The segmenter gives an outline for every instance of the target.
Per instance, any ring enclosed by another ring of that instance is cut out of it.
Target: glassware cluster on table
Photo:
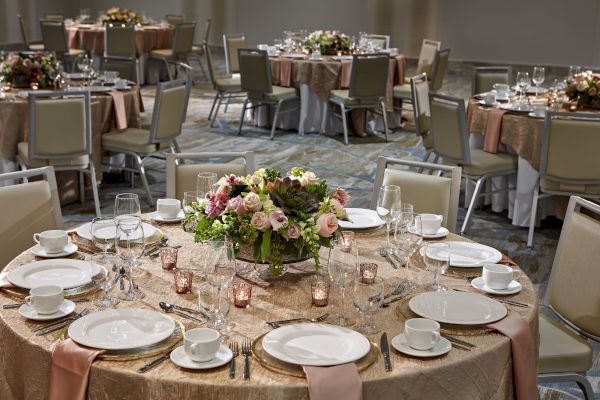
[[[275,56],[285,54],[301,53],[308,54],[312,52],[321,55],[321,47],[320,42],[314,43],[311,49],[307,44],[310,33],[305,29],[297,31],[283,31],[284,39],[278,38],[273,39],[273,45],[259,45],[259,49],[267,50],[270,56]],[[360,32],[357,40],[356,36],[348,36],[350,54],[375,53],[382,50],[379,42],[370,40],[366,32]]]

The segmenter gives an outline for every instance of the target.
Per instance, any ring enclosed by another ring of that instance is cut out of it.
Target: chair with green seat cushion
[[[270,139],[273,140],[276,129],[278,118],[281,113],[286,113],[298,109],[299,105],[282,111],[281,109],[283,105],[293,102],[299,103],[299,97],[297,96],[296,89],[272,85],[270,68],[266,51],[251,49],[238,49],[238,57],[240,70],[241,86],[242,91],[246,92],[247,96],[243,103],[238,130],[238,135],[242,134],[242,127],[246,110],[256,108],[264,105],[275,106],[275,110],[273,118]]]
[[[534,229],[536,222],[538,199],[556,195],[565,196],[575,195],[592,199],[600,199],[600,159],[597,152],[600,147],[600,115],[593,113],[546,112],[544,127],[544,133],[542,141],[541,156],[539,173],[540,179],[534,188],[527,246],[532,247]]]
[[[433,150],[433,140],[430,131],[430,123],[431,115],[429,105],[429,86],[426,75],[425,73],[412,77],[410,80],[413,109],[413,114],[416,134],[421,136],[423,145],[425,149],[425,155],[422,161],[427,161],[429,158]],[[434,162],[437,160],[435,157]]]
[[[103,70],[118,71],[120,78],[125,79],[139,83],[139,65],[136,54],[136,35],[134,25],[118,24],[109,22],[105,24],[104,41]]]
[[[77,49],[69,49],[67,39],[67,34],[65,28],[64,21],[40,20],[42,36],[45,51],[54,52],[59,60],[67,62],[71,64],[71,70],[75,70],[75,60],[80,57],[86,54],[85,50]]]
[[[181,133],[182,125],[185,120],[191,87],[190,78],[176,80],[160,83],[157,88],[152,116],[152,122],[149,130],[130,128],[120,132],[112,132],[102,135],[102,150],[116,153],[123,153],[134,159],[136,168],[123,168],[127,170],[139,173],[144,186],[147,192],[149,204],[153,204],[153,200],[146,176],[144,164],[151,157],[157,158],[163,152],[170,148],[173,152],[179,152],[179,147],[176,139]]]
[[[29,37],[27,31],[24,20],[20,14],[17,14],[17,18],[19,23],[20,30],[23,42],[27,49],[31,51],[44,51],[44,47],[43,43],[33,43],[29,41]]]
[[[83,173],[89,174],[91,181],[96,215],[100,217],[100,207],[96,177],[95,167],[92,160],[92,139],[91,126],[90,95],[89,91],[61,93],[59,98],[55,98],[56,94],[52,93],[29,93],[29,131],[28,142],[22,142],[18,144],[17,164],[23,170],[48,166],[53,166],[56,171],[79,171],[80,192],[81,202],[84,203],[84,184]]]
[[[388,138],[388,128],[386,112],[384,101],[387,91],[389,60],[389,55],[385,53],[373,53],[369,54],[354,55],[353,57],[350,81],[350,86],[348,90],[332,90],[330,94],[329,103],[334,104],[340,107],[341,111],[340,114],[331,112],[337,117],[341,118],[343,124],[344,134],[344,141],[347,146],[348,143],[348,130],[346,113],[354,109],[368,109],[372,114],[374,109],[379,110],[383,118],[384,132],[386,142]],[[321,132],[324,133],[326,127],[329,109],[329,104],[324,113],[322,123]]]
[[[187,56],[191,53],[192,49],[196,24],[195,22],[187,22],[176,25],[172,49],[160,49],[152,50],[149,55],[151,58],[162,61],[165,65],[169,76],[169,80],[173,80],[173,74],[170,67],[171,64],[175,65],[175,73],[177,70],[178,66],[187,61]]]
[[[517,156],[504,153],[487,153],[482,150],[469,148],[464,99],[443,95],[430,93],[431,130],[433,137],[433,148],[437,156],[442,157],[444,162],[461,166],[463,175],[467,180],[476,182],[475,189],[472,195],[466,216],[461,229],[461,235],[467,229],[478,198],[489,194],[513,190],[513,188],[495,190],[488,192],[482,192],[483,185],[488,179],[499,176],[514,175],[517,171]]]
[[[600,277],[598,271],[598,261],[600,254],[600,205],[596,204],[577,196],[571,196],[554,259],[548,284],[542,304],[552,310],[559,321],[553,321],[548,317],[540,316],[539,322],[540,340],[538,371],[538,383],[575,381],[584,393],[586,399],[593,400],[594,394],[590,383],[585,376],[585,372],[593,366],[593,351],[587,340],[600,341]]]
[[[473,69],[472,84],[472,95],[487,92],[492,90],[495,83],[500,83],[509,85],[512,81],[512,67],[508,66],[487,66],[485,67],[476,67]]]
[[[401,187],[401,197],[402,203],[412,204],[416,213],[435,213],[443,216],[443,226],[448,228],[452,232],[456,231],[457,214],[461,177],[461,168],[457,166],[451,166],[413,161],[396,159],[380,156],[378,160],[371,206],[372,210],[376,207],[379,190],[382,185],[395,185]],[[438,176],[414,172],[409,169],[429,170],[446,174],[444,176]],[[403,169],[397,168],[397,166],[404,167]]]

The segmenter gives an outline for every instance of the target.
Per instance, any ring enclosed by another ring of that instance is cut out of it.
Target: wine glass
[[[226,333],[232,329],[233,325],[228,323],[226,318],[229,310],[229,299],[228,294],[232,284],[236,271],[233,243],[225,241],[215,241],[209,243],[210,248],[207,255],[206,264],[207,275],[209,283],[216,288],[217,294],[217,303],[214,307],[214,311],[213,316],[210,322],[211,327],[218,330],[222,333]],[[226,298],[224,302],[223,296]]]
[[[139,198],[138,194],[132,193],[122,193],[117,195],[115,199],[114,212],[115,219],[118,219],[119,216],[141,216],[141,210]]]
[[[117,236],[116,251],[119,258],[128,268],[126,274],[130,284],[128,291],[120,294],[121,299],[129,301],[138,300],[146,296],[137,286],[134,281],[133,273],[133,269],[144,252],[145,248],[145,238],[141,218],[136,216],[128,216],[122,218],[117,221]]]
[[[79,70],[83,73],[84,77],[87,76],[87,73],[90,67],[89,59],[88,58],[87,53],[83,56],[78,58],[76,63]]]
[[[520,90],[521,97],[519,98],[522,100],[527,90],[531,85],[531,80],[528,72],[518,72],[517,75],[517,84]]]
[[[347,286],[352,283],[357,274],[358,264],[358,251],[356,242],[349,240],[337,239],[331,242],[332,246],[329,253],[328,270],[329,275],[333,283],[340,288],[340,295],[339,314],[331,319],[332,323],[341,326],[351,326],[356,322],[346,315],[344,311],[346,306],[345,297]]]
[[[380,328],[373,322],[371,317],[377,313],[383,302],[384,298],[384,285],[383,280],[379,277],[373,278],[373,282],[365,283],[360,277],[355,279],[353,291],[353,302],[358,311],[365,316],[365,321],[356,327],[363,333],[368,334],[374,334],[380,331]]]
[[[421,233],[421,221],[419,215],[413,217],[415,224],[413,227],[412,222],[404,226],[400,223],[396,224],[394,235],[394,240],[400,259],[404,265],[408,275],[410,272],[410,261],[414,253],[421,245],[423,240]],[[404,288],[406,290],[412,290],[417,287],[416,282],[408,278],[403,278],[400,283]]]
[[[390,228],[394,218],[401,209],[400,191],[400,187],[395,185],[385,185],[380,188],[376,209],[378,215],[386,224],[386,244],[384,248],[387,253],[391,247],[390,242]]]
[[[103,251],[101,262],[104,264],[108,264],[114,261],[108,254],[108,250],[112,248],[115,244],[116,234],[116,224],[114,218],[108,217],[97,217],[92,220],[91,227],[91,232],[92,240],[95,246]]]
[[[412,204],[407,203],[403,203],[401,207],[401,211],[396,223],[399,223],[401,228],[403,231],[407,230],[412,226],[414,219],[414,209]]]
[[[448,270],[450,263],[450,247],[448,243],[435,242],[433,243],[428,243],[423,246],[421,251],[427,271],[434,273],[434,283],[426,288],[431,291],[446,291],[448,288],[438,283],[438,275],[444,273]]]
[[[196,188],[198,199],[202,199],[206,198],[207,193],[213,190],[213,186],[217,183],[217,174],[212,172],[200,172],[197,176],[197,183]]]
[[[535,96],[537,100],[539,89],[539,85],[540,85],[544,82],[545,78],[545,68],[543,67],[534,67],[533,71],[532,80],[536,87],[536,92]]]
[[[581,67],[577,65],[570,65],[569,68],[569,73],[568,78],[572,78],[576,75],[581,73]]]
[[[119,303],[119,299],[109,295],[109,291],[113,287],[112,266],[112,262],[106,262],[105,253],[98,253],[87,256],[87,259],[93,271],[95,267],[99,267],[99,273],[93,275],[92,279],[101,291],[101,295],[94,300],[95,305],[102,308],[110,308]]]

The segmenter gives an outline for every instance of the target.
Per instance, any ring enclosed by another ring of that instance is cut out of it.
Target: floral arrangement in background
[[[0,56],[0,74],[6,82],[10,82],[16,87],[29,87],[31,83],[37,82],[40,88],[45,88],[53,86],[54,80],[58,73],[58,65],[54,53],[48,52],[37,52],[33,53],[19,52],[12,52],[4,56]]]
[[[574,76],[567,80],[566,94],[570,100],[577,101],[578,105],[582,107],[600,108],[600,74],[594,73],[590,70],[574,75]]]
[[[318,30],[309,34],[305,44],[306,47],[313,51],[315,50],[315,46],[318,42],[320,46],[321,54],[328,55],[347,54],[351,54],[351,41],[348,36],[337,31],[326,31]]]
[[[236,244],[236,255],[243,246],[253,245],[253,255],[256,262],[268,262],[272,275],[277,276],[282,274],[285,254],[300,257],[314,257],[317,269],[319,268],[319,249],[323,246],[329,247],[331,239],[338,235],[338,219],[346,219],[347,215],[344,207],[350,198],[347,192],[339,188],[327,194],[327,182],[319,178],[312,172],[299,168],[294,168],[283,179],[279,171],[272,169],[260,169],[245,177],[230,175],[219,180],[217,189],[208,193],[206,197],[193,204],[193,210],[186,215],[184,225],[196,220],[195,241],[220,240],[228,238]]]
[[[100,17],[100,23],[111,22],[118,22],[134,24],[142,23],[141,17],[131,10],[126,8],[116,7],[111,7],[105,14]]]

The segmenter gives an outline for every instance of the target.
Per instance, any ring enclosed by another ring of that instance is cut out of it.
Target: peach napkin
[[[359,375],[357,367],[354,363],[350,363],[329,367],[324,367],[304,366],[303,368],[307,376],[309,396],[310,400],[329,400],[333,399],[354,400],[362,400],[363,396],[362,381]]]
[[[280,63],[280,85],[286,87],[290,87],[291,85],[292,62],[292,60],[290,59],[282,59]]]
[[[519,314],[509,310],[507,316],[501,320],[487,325],[489,327],[496,330],[511,339],[511,343],[513,370],[513,380],[514,392],[517,400],[521,400],[538,399],[536,358],[534,340],[531,331],[530,326],[524,318]]]
[[[404,55],[398,55],[395,57],[397,64],[397,84],[401,85],[404,84],[405,76],[406,59]]]
[[[4,271],[6,272],[0,272],[0,287],[14,287],[8,280],[8,272]]]
[[[52,355],[52,360],[48,400],[59,400],[64,399],[81,400],[85,400],[88,384],[90,368],[94,359],[106,350],[92,349],[84,347],[77,344],[70,339],[66,339],[55,348]]]
[[[350,82],[352,67],[352,61],[342,61],[341,65],[342,64],[340,80],[340,87],[344,88],[348,88],[350,86]]]
[[[506,112],[505,110],[493,108],[488,113],[487,123],[485,131],[484,143],[483,150],[490,153],[497,153],[500,137],[503,116]]]
[[[116,126],[118,130],[123,130],[128,127],[127,122],[127,117],[125,107],[124,95],[121,92],[114,90],[108,93],[110,94],[113,100],[113,105],[115,116],[115,120]]]

